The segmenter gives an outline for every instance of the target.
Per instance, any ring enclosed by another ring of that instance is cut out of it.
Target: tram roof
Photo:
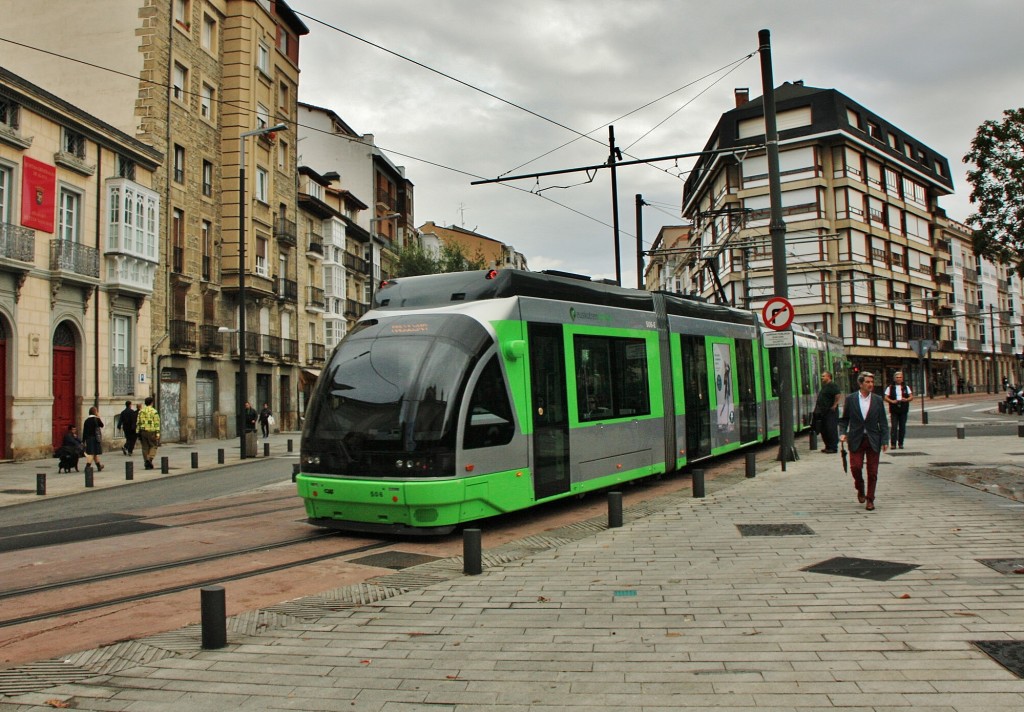
[[[655,297],[663,298],[666,311],[673,315],[752,325],[756,325],[756,318],[752,312],[707,303],[679,295],[661,292],[656,293],[556,274],[509,269],[449,273],[400,278],[388,281],[374,294],[374,308],[385,310],[413,309],[445,306],[465,302],[518,296],[655,312]]]

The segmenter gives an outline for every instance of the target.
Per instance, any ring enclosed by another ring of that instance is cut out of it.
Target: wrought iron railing
[[[368,273],[368,261],[363,258],[348,252],[345,252],[343,256],[343,263],[346,268],[354,270],[361,273]]]
[[[195,322],[183,320],[173,319],[169,322],[170,330],[171,349],[178,351],[195,351],[197,344],[197,326]]]
[[[317,232],[311,231],[308,234],[307,252],[313,252],[322,255],[324,254],[323,241],[323,236]]]
[[[351,299],[345,299],[345,310],[344,312],[347,317],[357,318],[363,315],[367,310],[367,306]]]
[[[112,395],[117,396],[134,395],[135,370],[133,366],[115,365],[112,368]]]
[[[51,240],[50,261],[50,270],[63,270],[86,276],[99,278],[99,251],[95,248],[73,241],[59,239]]]
[[[325,353],[326,349],[324,344],[308,343],[307,346],[307,358],[310,363],[323,363],[325,360]]]
[[[172,272],[179,274],[184,274],[184,248],[179,246],[174,246],[172,249]]]
[[[220,332],[218,326],[204,324],[200,326],[200,340],[199,347],[201,352],[212,354],[222,354],[224,351],[224,344],[223,333]]]
[[[31,263],[35,262],[35,231],[21,226],[5,223],[0,223],[0,257]]]
[[[257,332],[245,331],[245,342],[247,359],[258,354],[259,348],[260,335]],[[231,354],[236,357],[239,352],[239,334],[236,332],[232,334],[231,345]]]
[[[260,351],[262,355],[274,358],[279,358],[281,354],[281,341],[280,337],[272,336],[263,334],[260,339],[261,341],[261,347]]]
[[[297,281],[283,278],[279,278],[278,283],[278,296],[281,300],[291,302],[298,302],[298,288]]]
[[[297,243],[297,235],[296,222],[283,217],[279,217],[276,222],[274,234],[279,243],[295,246]]]
[[[307,286],[307,305],[311,306],[315,308],[326,309],[325,291],[321,288],[313,286]]]

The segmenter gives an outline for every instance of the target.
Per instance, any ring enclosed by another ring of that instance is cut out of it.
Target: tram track
[[[362,546],[249,570],[237,573],[180,584],[75,606],[7,619],[0,619],[0,628],[6,628],[149,599],[195,589],[200,587],[263,575],[359,553],[383,548],[393,545],[388,540]],[[188,565],[193,565],[219,559],[311,541],[331,534],[326,534],[289,542],[283,542],[277,545],[264,545],[246,550],[237,551],[203,557],[197,557],[193,560],[152,565],[135,570],[110,573],[73,581],[61,582],[19,591],[11,591],[0,594],[0,599],[32,594],[108,580],[157,571],[164,571]]]

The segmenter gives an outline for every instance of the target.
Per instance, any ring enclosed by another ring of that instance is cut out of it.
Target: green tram
[[[673,294],[635,290],[556,273],[494,270],[402,278],[382,284],[370,309],[333,352],[310,397],[301,443],[301,466],[295,481],[311,524],[350,531],[443,534],[461,524],[649,476],[673,472],[688,465],[779,435],[778,358],[794,358],[794,430],[807,428],[824,367],[846,374],[840,341],[795,328],[793,348],[763,349],[759,336],[762,328],[753,312],[710,304]]]

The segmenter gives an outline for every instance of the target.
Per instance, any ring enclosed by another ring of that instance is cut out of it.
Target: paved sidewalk
[[[395,586],[334,591],[259,615],[232,619],[227,648],[199,651],[199,627],[138,641],[116,662],[96,650],[38,667],[38,675],[67,683],[0,700],[0,710],[50,709],[59,704],[82,710],[352,710],[380,712],[585,709],[589,712],[666,709],[783,710],[1024,710],[1024,680],[989,657],[972,641],[994,641],[1024,660],[1024,576],[1012,572],[1024,567],[1024,503],[980,490],[956,473],[992,469],[1019,474],[1024,441],[1016,437],[924,438],[883,459],[875,512],[865,512],[836,456],[806,452],[783,473],[777,465],[749,480],[740,476],[707,482],[708,497],[694,500],[686,491],[627,512],[624,527],[549,540],[547,548],[513,561],[488,551],[484,524],[485,571],[479,576],[452,575],[416,589],[412,568],[396,574]],[[806,570],[825,561],[841,568],[840,574]]]
[[[153,470],[145,470],[140,446],[136,446],[134,455],[129,457],[121,453],[120,444],[102,454],[100,460],[104,467],[102,471],[93,471],[93,489],[99,489],[146,481],[158,478],[214,469],[239,463],[241,450],[238,438],[221,440],[215,439],[199,440],[193,443],[166,443],[159,448]],[[85,483],[85,457],[79,461],[79,470],[68,473],[58,473],[58,459],[52,458],[17,462],[0,462],[0,508],[44,498],[79,493],[87,490]],[[285,431],[271,435],[268,442],[270,457],[287,454],[288,440],[292,441],[292,450],[297,462],[300,444],[300,432]],[[37,495],[37,474],[45,474],[45,495]],[[126,480],[126,462],[133,462],[133,481]],[[257,442],[257,459],[264,457],[264,441]],[[168,457],[168,474],[161,472],[161,459]],[[219,450],[224,450],[224,464],[219,463]],[[197,468],[192,467],[192,453],[197,455]]]

